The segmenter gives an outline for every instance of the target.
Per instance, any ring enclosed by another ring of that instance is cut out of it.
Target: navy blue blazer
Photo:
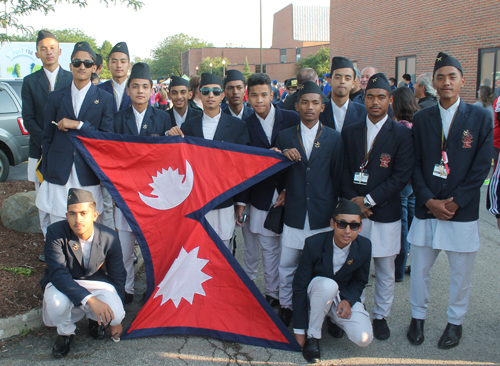
[[[244,145],[249,145],[249,137],[247,128],[245,122],[236,117],[229,116],[225,113],[221,113],[220,119],[213,139],[215,141],[227,142]],[[203,115],[185,121],[182,125],[181,129],[185,135],[201,138],[204,138],[202,122]],[[226,208],[234,204],[233,198],[231,197],[213,209],[217,209]]]
[[[442,123],[438,104],[427,108],[416,113],[413,122],[413,126],[415,149],[415,168],[412,180],[412,184],[416,197],[415,216],[421,219],[435,218],[432,214],[427,214],[428,210],[425,204],[430,198],[443,199],[454,197],[453,201],[460,206],[450,221],[467,222],[478,220],[479,215],[480,189],[490,169],[493,143],[493,124],[491,115],[486,109],[468,104],[461,101],[449,135],[446,150],[448,156],[450,173],[446,180],[432,175],[434,166],[440,163],[441,156]]]
[[[283,130],[278,134],[277,147],[282,151],[295,147],[301,154],[301,161],[294,164],[286,169],[284,186],[286,190],[284,222],[287,226],[303,230],[307,211],[311,230],[329,227],[331,216],[337,203],[344,156],[343,142],[340,133],[328,127],[323,126],[321,134],[311,152],[310,158],[308,160],[299,140],[300,132],[300,126],[294,127]]]
[[[388,118],[378,134],[368,160],[365,172],[369,174],[368,185],[353,184],[354,174],[360,171],[360,166],[366,154],[366,119],[344,129],[342,133],[344,144],[344,165],[341,184],[341,196],[349,200],[357,196],[363,196],[370,194],[376,204],[372,209],[373,214],[368,218],[374,221],[386,223],[397,221],[401,219],[401,208],[400,191],[409,183],[414,167],[414,149],[412,137],[412,130]]]
[[[42,290],[45,290],[46,285],[50,282],[61,292],[66,295],[75,306],[80,306],[81,302],[90,292],[76,283],[75,280],[87,280],[107,282],[114,286],[120,298],[124,301],[126,273],[123,263],[122,250],[117,233],[103,225],[94,222],[94,235],[88,266],[84,266],[82,249],[79,240],[70,227],[68,221],[60,221],[49,226],[47,230],[44,253],[47,266],[41,282]]]
[[[137,128],[136,121],[132,106],[124,110],[115,113],[114,118],[114,133],[138,136],[165,136],[165,133],[172,127],[169,115],[165,112],[148,105],[146,112],[144,116],[139,135]]]
[[[305,244],[293,282],[292,286],[293,290],[293,323],[295,329],[308,329],[309,303],[307,289],[311,281],[316,277],[324,277],[333,279],[339,286],[340,298],[349,302],[351,306],[360,301],[361,294],[368,282],[369,278],[371,255],[371,243],[369,239],[359,235],[351,244],[349,253],[343,266],[334,275],[333,268],[333,242],[334,230],[326,232],[320,233],[310,237],[305,240]]]
[[[367,112],[365,106],[361,104],[350,101],[349,102],[344,122],[343,127],[344,128],[366,118]],[[332,102],[331,98],[324,103],[325,107],[324,111],[320,115],[319,120],[324,125],[333,129],[336,129],[334,116]]]
[[[300,117],[298,113],[292,111],[282,110],[275,106],[275,117],[270,144],[258,118],[255,113],[245,120],[249,132],[250,142],[251,146],[269,149],[276,146],[277,137],[280,131],[292,127],[296,127],[300,122]],[[275,189],[279,189],[279,184],[281,175],[276,174],[260,182],[251,187],[247,192],[248,196],[244,199],[244,203],[248,203],[260,210],[266,211],[270,208]]]
[[[130,98],[125,89],[121,103],[121,104],[118,108],[116,101],[113,87],[112,80],[109,80],[97,86],[97,87],[105,91],[110,94],[113,98],[113,109],[114,113],[125,109],[131,106],[133,104]]]
[[[187,111],[186,110],[187,115],[185,121],[186,121],[192,118],[200,116],[203,114],[203,111],[194,109],[188,104]],[[173,107],[166,111],[170,117],[171,125],[173,127],[177,126],[174,113],[174,109]]]
[[[50,93],[45,112],[45,124],[42,149],[43,158],[42,162],[44,179],[51,183],[61,185],[66,185],[74,162],[81,186],[98,185],[100,181],[70,140],[66,132],[59,130],[51,121],[59,122],[63,117],[84,122],[82,130],[95,130],[107,132],[112,132],[114,120],[112,106],[113,100],[110,94],[103,91],[92,84],[87,93],[80,109],[78,117],[74,115],[71,92],[71,85]]]
[[[251,107],[245,106],[244,105],[243,117],[242,115],[242,120],[246,120],[249,117],[254,113],[254,111]],[[232,116],[231,112],[229,108],[229,105],[227,105],[227,107],[223,109],[222,108],[222,112]]]
[[[42,144],[44,125],[44,111],[49,95],[49,83],[43,68],[34,73],[26,76],[23,81],[22,90],[22,115],[25,126],[29,133],[29,158],[41,159],[42,151]],[[54,90],[60,89],[71,84],[73,77],[71,72],[65,70],[60,67],[57,77]]]

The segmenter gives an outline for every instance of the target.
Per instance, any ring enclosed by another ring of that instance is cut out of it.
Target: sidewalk
[[[385,341],[374,340],[367,348],[358,348],[346,338],[332,339],[324,329],[320,344],[322,353],[320,365],[500,365],[500,303],[498,262],[500,257],[500,232],[497,227],[495,218],[485,210],[486,187],[483,187],[480,220],[481,248],[476,260],[469,311],[463,327],[464,333],[459,347],[449,350],[437,349],[437,342],[447,323],[446,315],[449,280],[449,271],[446,255],[440,254],[432,271],[430,304],[425,327],[425,342],[420,346],[412,346],[406,338],[406,330],[411,318],[409,299],[410,280],[407,275],[402,283],[397,283],[393,309],[388,321],[391,331],[391,337]],[[301,353],[288,352],[194,336],[163,336],[133,339],[115,343],[110,340],[98,341],[88,337],[87,320],[80,322],[69,356],[62,360],[54,360],[51,355],[51,349],[56,337],[55,329],[41,328],[32,331],[22,338],[0,342],[0,365],[103,365],[223,365],[232,364],[255,365],[307,365]],[[145,275],[143,270],[136,284],[136,302],[126,307],[127,313],[124,325],[128,325],[140,307],[140,299],[145,289]],[[373,280],[370,276],[370,285],[367,289],[366,306],[370,313],[373,306]],[[240,233],[237,257],[241,264],[243,246]],[[256,286],[263,290],[262,266],[260,268]]]

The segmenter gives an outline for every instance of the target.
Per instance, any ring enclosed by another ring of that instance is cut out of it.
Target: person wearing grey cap
[[[100,181],[66,134],[71,129],[111,132],[113,128],[113,97],[90,82],[91,75],[95,70],[95,54],[88,43],[84,41],[75,44],[71,57],[71,70],[73,74],[73,84],[50,93],[45,110],[44,121],[44,133],[42,141],[42,171],[44,180],[40,187],[36,202],[38,208],[50,214],[50,223],[65,220],[66,208],[66,196],[69,188],[84,188],[92,192],[96,201],[98,212],[102,212],[103,206]]]
[[[117,343],[122,332],[121,322],[126,314],[123,307],[124,287],[126,274],[122,259],[122,253],[118,236],[113,230],[95,222],[98,216],[95,200],[91,192],[71,187],[66,194],[67,211],[65,220],[53,224],[48,227],[45,245],[45,251],[47,267],[40,283],[44,292],[42,313],[45,325],[57,328],[58,336],[52,350],[53,356],[57,358],[65,357],[69,351],[76,329],[75,323],[85,316],[89,319],[89,333],[93,338],[104,339],[105,331],[109,325],[112,339]]]
[[[319,339],[321,339],[323,322],[327,316],[328,332],[335,338],[341,338],[345,332],[350,340],[359,346],[366,347],[373,341],[373,334],[369,315],[364,306],[362,296],[369,279],[371,256],[371,241],[360,235],[363,226],[360,208],[354,203],[344,199],[340,199],[332,215],[330,222],[330,230],[307,238],[293,282],[294,330],[295,337],[303,349],[303,355],[308,362],[315,362],[320,359]]]
[[[35,190],[37,195],[41,183],[36,173],[37,165],[42,155],[42,142],[44,126],[44,111],[48,98],[50,92],[64,87],[70,85],[73,78],[72,73],[63,69],[59,64],[59,57],[61,53],[58,42],[55,35],[50,32],[42,29],[38,34],[36,46],[37,48],[36,57],[42,61],[43,68],[25,77],[23,81],[21,96],[23,104],[22,113],[24,124],[29,133],[29,137],[28,180],[35,183]],[[42,232],[45,237],[47,227],[50,223],[50,219],[49,214],[39,209],[40,224]]]

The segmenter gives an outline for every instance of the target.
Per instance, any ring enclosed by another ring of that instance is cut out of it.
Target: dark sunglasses
[[[336,223],[338,228],[342,230],[347,228],[348,225],[352,231],[357,231],[360,229],[361,225],[361,223],[349,223],[344,221],[334,220]]]
[[[208,88],[201,88],[200,91],[203,96],[207,96],[212,92],[214,96],[219,96],[222,94],[223,90],[219,88],[212,88],[214,89]]]
[[[82,64],[83,63],[86,69],[91,68],[94,64],[94,62],[89,60],[85,60],[83,61],[79,59],[75,59],[71,61],[71,63],[73,66],[74,67],[79,68]]]

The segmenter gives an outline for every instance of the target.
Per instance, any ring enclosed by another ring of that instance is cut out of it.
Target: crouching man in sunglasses
[[[69,188],[82,188],[92,193],[95,199],[97,212],[102,212],[103,204],[100,181],[73,144],[67,135],[67,131],[72,129],[111,132],[113,128],[113,97],[108,93],[101,90],[91,83],[91,74],[96,71],[95,60],[95,53],[87,42],[77,42],[71,56],[71,71],[73,75],[73,82],[69,85],[50,93],[45,110],[44,121],[44,132],[42,142],[42,171],[44,180],[39,189],[36,204],[39,209],[50,214],[50,224],[66,220],[66,199]]]
[[[350,340],[362,347],[368,346],[372,342],[373,336],[370,318],[364,307],[361,297],[369,278],[371,255],[371,244],[368,239],[358,235],[362,228],[361,217],[361,210],[358,205],[345,199],[340,199],[333,213],[330,226],[333,230],[317,234],[306,239],[305,244],[293,282],[293,321],[295,338],[303,347],[303,357],[310,362],[317,362],[320,357],[319,341],[324,320],[327,315],[328,331],[334,338],[341,338],[344,331]],[[331,328],[334,323],[339,330]]]
[[[219,141],[246,145],[250,144],[248,129],[245,122],[236,117],[231,116],[225,113],[221,113],[220,103],[224,97],[224,93],[222,87],[222,80],[217,76],[210,73],[204,73],[201,75],[200,86],[201,99],[203,106],[203,114],[192,118],[184,122],[181,128],[176,126],[169,130],[168,136],[180,135],[184,138],[184,135]],[[232,239],[235,227],[235,222],[234,201],[232,197],[217,206],[206,214],[206,219],[219,236],[231,252],[232,250]]]

